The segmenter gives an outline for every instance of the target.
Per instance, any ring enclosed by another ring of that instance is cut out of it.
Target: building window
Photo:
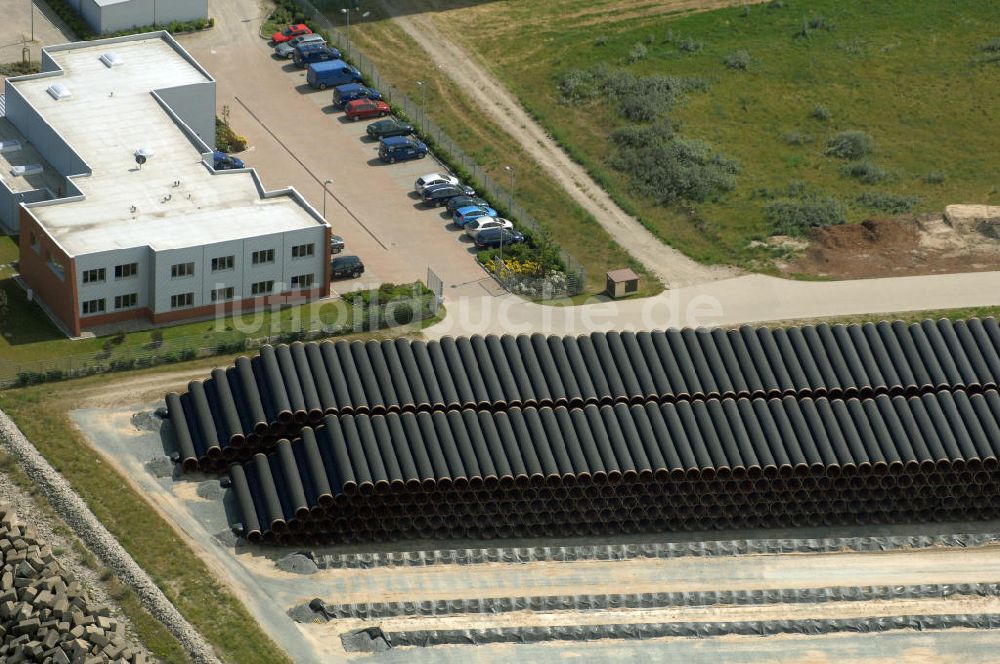
[[[137,293],[128,294],[115,296],[114,303],[114,308],[117,310],[132,308],[137,307]]]
[[[37,237],[34,232],[29,232],[29,240],[31,248],[37,252],[35,253],[40,253],[40,246]]]
[[[171,308],[176,309],[193,306],[194,293],[187,293],[177,294],[171,296]]]
[[[275,257],[275,249],[268,249],[266,250],[261,250],[252,252],[252,264],[256,265],[274,263]]]
[[[115,279],[121,279],[133,277],[137,275],[137,263],[130,263],[115,266],[114,271]]]
[[[291,277],[291,289],[304,289],[312,287],[314,280],[314,274],[305,274]]]
[[[233,299],[235,294],[234,287],[226,287],[224,288],[215,289],[211,291],[211,301],[213,302],[231,300]]]
[[[105,268],[85,270],[83,273],[83,284],[104,282],[106,279],[106,272]]]
[[[251,291],[252,295],[266,295],[273,292],[274,284],[274,280],[268,280],[259,282],[253,283],[251,287]]]
[[[192,262],[175,264],[171,267],[171,277],[174,278],[186,277],[194,275],[194,270],[195,264]]]
[[[234,269],[234,256],[227,256],[223,257],[219,257],[211,259],[211,268],[212,272],[231,270]]]
[[[82,302],[82,311],[83,315],[89,315],[105,312],[105,298],[100,298]]]
[[[292,247],[292,258],[302,258],[309,257],[314,255],[315,246],[312,242],[308,244],[296,245]]]
[[[65,276],[65,267],[54,257],[50,251],[46,251],[46,262],[60,280],[64,280]]]

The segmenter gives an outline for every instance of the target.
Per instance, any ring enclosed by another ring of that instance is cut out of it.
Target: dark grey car
[[[365,267],[360,258],[356,256],[340,256],[331,260],[331,279],[357,278],[364,273]]]

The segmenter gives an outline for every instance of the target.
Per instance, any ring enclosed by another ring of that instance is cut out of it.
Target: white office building
[[[207,316],[220,311],[258,306],[268,298],[313,298],[329,295],[330,227],[294,189],[266,192],[253,169],[214,171],[212,164],[217,86],[211,76],[165,32],[49,47],[42,51],[43,73],[6,80],[4,117],[0,117],[0,222],[20,235],[20,274],[26,285],[70,334],[136,317],[158,323]]]

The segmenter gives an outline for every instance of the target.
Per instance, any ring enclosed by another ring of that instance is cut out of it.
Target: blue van
[[[307,83],[313,88],[324,90],[330,87],[361,81],[361,75],[359,71],[342,60],[329,60],[323,62],[313,63],[308,66]]]
[[[348,83],[350,84],[340,85],[334,88],[333,99],[333,105],[339,108],[343,108],[349,102],[358,99],[365,98],[375,100],[382,100],[381,94],[376,90],[359,83]]]
[[[412,137],[404,136],[393,136],[380,139],[379,156],[382,161],[388,163],[393,163],[400,161],[424,158],[428,151],[426,144]]]

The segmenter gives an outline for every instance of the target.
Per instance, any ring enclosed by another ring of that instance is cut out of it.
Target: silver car
[[[464,228],[465,234],[475,240],[480,231],[491,228],[496,228],[513,229],[513,224],[509,220],[499,217],[481,216],[470,221]]]
[[[281,43],[274,47],[275,53],[279,58],[290,59],[293,57],[296,46],[306,43],[320,43],[325,44],[325,40],[321,35],[315,34],[310,34],[306,35],[301,35],[286,42]]]

